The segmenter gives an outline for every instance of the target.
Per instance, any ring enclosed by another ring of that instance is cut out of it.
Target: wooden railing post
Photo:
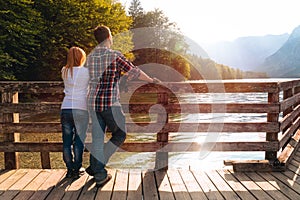
[[[42,152],[40,153],[41,157],[41,161],[42,169],[51,169],[50,153],[51,152]],[[48,142],[48,139],[43,139],[42,142]]]
[[[268,93],[268,103],[272,104],[273,103],[278,103],[279,101],[279,90],[278,92],[270,93]],[[265,154],[265,159],[271,161],[273,161],[277,159],[277,151],[266,151]],[[267,132],[266,135],[266,141],[278,141],[278,132]],[[267,121],[270,122],[278,122],[279,118],[279,113],[268,113],[267,116]]]
[[[156,158],[155,165],[155,169],[160,170],[167,170],[168,168],[168,152],[156,152]],[[162,145],[168,145],[169,133],[170,132],[161,130],[161,131],[157,133],[157,142],[160,142],[164,144]],[[157,102],[158,104],[167,105],[168,103],[168,99],[169,97],[167,93],[163,92],[162,93],[158,93]],[[157,122],[167,124],[168,122],[168,113],[164,114],[158,114],[157,118]]]
[[[18,169],[19,167],[19,157],[18,152],[5,152],[4,155],[5,169]],[[18,93],[6,92],[2,92],[1,95],[1,99],[2,103],[18,103]],[[4,123],[18,123],[19,121],[19,114],[17,113],[2,113],[2,119]],[[19,142],[20,140],[20,134],[18,133],[4,133],[4,141],[7,142]]]

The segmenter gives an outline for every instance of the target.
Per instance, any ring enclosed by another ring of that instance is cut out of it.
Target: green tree
[[[15,80],[17,79],[22,80],[26,79],[27,73],[31,66],[38,60],[37,53],[41,45],[40,38],[41,30],[43,26],[43,22],[40,15],[37,11],[33,9],[33,2],[30,0],[0,0],[1,4],[0,13],[1,13],[0,24],[0,77],[1,80]]]
[[[101,24],[109,26],[112,30],[112,34],[116,34],[120,32],[128,30],[131,24],[131,19],[127,16],[123,6],[119,3],[114,3],[114,1],[102,0],[89,0],[85,1],[75,0],[36,0],[36,7],[42,15],[47,28],[43,31],[43,47],[40,62],[35,68],[40,76],[39,79],[44,80],[57,80],[60,76],[60,69],[65,63],[66,53],[69,48],[74,45],[83,48],[88,53],[95,47],[96,43],[93,34],[93,30],[96,26]],[[115,46],[118,50],[129,52],[132,47],[128,41],[132,39],[127,36],[122,39],[126,40],[123,44],[119,43],[120,39],[116,39]]]
[[[67,50],[72,46],[78,46],[84,49],[88,53],[95,47],[96,43],[93,34],[93,30],[96,26],[101,24],[109,26],[116,36],[114,47],[123,52],[130,52],[133,47],[131,40],[131,34],[126,31],[130,28],[132,21],[130,17],[126,15],[125,9],[119,2],[112,0],[87,0],[83,1],[79,0],[9,0],[11,1],[0,0],[1,5],[0,34],[1,32],[0,49],[0,78],[3,80],[11,79],[24,80],[60,80],[60,68],[65,65]],[[118,33],[125,32],[122,34]]]
[[[138,18],[141,18],[144,14],[144,9],[142,8],[140,0],[132,0],[132,1],[128,10],[129,15],[132,17],[133,21],[132,27],[137,27],[137,24],[134,24],[139,22]]]

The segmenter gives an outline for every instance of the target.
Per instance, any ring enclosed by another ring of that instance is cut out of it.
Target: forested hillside
[[[78,46],[82,48],[88,53],[97,45],[93,35],[93,29],[98,25],[102,24],[111,28],[114,39],[113,48],[122,52],[137,65],[142,65],[141,68],[164,80],[168,80],[211,79],[219,78],[224,79],[243,78],[246,73],[226,66],[218,64],[211,60],[191,53],[189,47],[175,22],[171,22],[160,9],[145,12],[138,0],[132,0],[128,13],[123,5],[114,0],[24,0],[14,1],[0,0],[1,5],[0,12],[1,16],[0,21],[0,80],[60,80],[60,69],[65,65],[67,50],[72,46]],[[178,72],[180,76],[172,76],[173,72]]]

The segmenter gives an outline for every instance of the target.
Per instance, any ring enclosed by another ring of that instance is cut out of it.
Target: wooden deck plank
[[[244,173],[238,172],[234,172],[236,173],[232,173],[235,178],[243,184],[245,188],[251,192],[257,199],[272,199],[272,197],[270,196],[264,191],[253,181]]]
[[[178,170],[168,170],[167,172],[172,189],[175,197],[175,199],[191,199],[191,198],[183,181]]]
[[[142,178],[141,171],[139,170],[130,170],[129,172],[128,189],[128,194],[127,199],[130,200],[142,199]]]
[[[42,170],[25,188],[21,191],[20,192],[14,199],[15,200],[26,200],[30,198],[39,188],[45,181],[49,176],[50,176],[51,172],[50,170]]]
[[[47,197],[46,199],[48,200],[61,199],[62,199],[65,193],[65,192],[71,184],[73,180],[71,178],[67,178],[63,177],[57,184]]]
[[[221,194],[222,194],[225,199],[240,199],[240,198],[233,190],[215,170],[210,170],[206,172],[207,175],[217,188]]]
[[[69,187],[66,188],[65,193],[62,199],[65,200],[69,200],[78,199],[85,184],[88,178],[88,176],[89,175],[85,174],[78,179],[72,181]]]
[[[295,171],[288,170],[281,173],[284,174],[286,176],[290,179],[294,181],[299,184],[300,184],[300,175],[299,177],[300,168],[299,171],[293,172]]]
[[[205,200],[208,198],[205,195],[205,194],[200,186],[196,180],[191,172],[192,171],[184,170],[179,170],[181,176],[192,199],[195,200]]]
[[[300,200],[300,184],[299,184],[294,180],[292,179],[294,178],[290,178],[282,173],[279,173],[271,172],[271,174],[287,186],[287,187],[292,189],[293,190],[298,194]],[[297,177],[296,178],[297,180]]]
[[[15,170],[8,170],[10,171],[6,170],[2,170],[4,171],[1,171],[0,178],[0,184],[4,181],[14,173],[17,171]]]
[[[111,199],[112,193],[114,186],[116,174],[116,170],[109,169],[108,172],[109,173],[112,175],[112,179],[106,184],[102,187],[98,188],[97,193],[95,199],[96,200],[106,200]]]
[[[25,187],[38,175],[41,170],[28,170],[26,174],[16,182],[7,190],[3,193],[0,195],[0,199],[3,200],[10,200],[17,196],[20,191]]]
[[[293,159],[294,160],[298,162],[300,162],[300,153],[297,152]]]
[[[290,163],[290,164],[287,165],[287,169],[297,174],[299,174],[300,170],[300,165],[296,166]]]
[[[300,188],[299,179],[300,166],[290,165],[286,172],[272,172],[268,173],[260,172],[249,172],[239,173],[232,170],[213,170],[209,171],[193,170],[182,170],[170,169],[166,171],[156,171],[126,170],[122,169],[118,170],[108,170],[113,176],[111,181],[101,188],[96,188],[92,177],[85,174],[77,180],[68,179],[64,178],[66,170],[19,169],[0,173],[0,177],[5,178],[0,184],[2,188],[1,200],[24,200],[65,199],[91,200],[96,199],[156,199],[166,200],[183,199],[274,199],[300,199]]]
[[[98,189],[97,188],[96,186],[95,188],[96,183],[95,183],[93,178],[92,176],[88,176],[87,181],[84,186],[81,194],[78,199],[79,200],[85,200],[94,199],[94,198],[96,194]]]
[[[199,185],[200,185],[208,199],[224,199],[223,197],[215,186],[210,180],[204,172],[202,171],[196,170],[198,171],[192,171],[194,176],[196,179]]]
[[[21,170],[17,170],[15,174],[14,172],[11,176],[7,177],[7,179],[0,184],[0,195],[1,195],[7,190],[21,178],[28,172],[28,170],[20,169]]]
[[[166,171],[160,170],[159,170],[155,172],[155,176],[157,184],[157,185],[159,196],[160,199],[169,200],[173,200],[175,199],[173,193]]]
[[[269,173],[262,173],[258,172],[259,175],[261,176],[275,187],[276,189],[281,191],[282,192],[291,199],[300,199],[300,195],[295,192],[295,191],[290,188],[284,183],[280,181],[280,180],[273,176]],[[277,173],[279,173],[278,171]]]
[[[128,178],[129,173],[127,169],[126,171],[125,169],[123,170],[117,170],[115,181],[115,183],[111,200],[126,200],[127,196]]]
[[[147,200],[158,200],[158,196],[157,187],[155,181],[154,172],[150,170],[149,171],[143,172],[143,189],[144,199]]]
[[[300,162],[295,161],[297,160],[293,160],[289,163],[295,166],[296,167],[300,166]]]
[[[56,185],[62,178],[65,174],[65,170],[60,170],[62,169],[56,170],[50,170],[50,175],[38,189],[31,197],[30,200],[42,199],[46,199],[46,198],[51,191],[53,190]]]
[[[297,163],[300,163],[300,156],[299,155],[295,155],[297,156],[294,156],[293,161]]]
[[[253,200],[257,199],[239,182],[230,172],[230,170],[217,170],[217,171],[221,177],[225,180],[230,187],[234,189],[234,190],[238,195],[241,199]]]
[[[283,194],[283,193],[278,190],[271,184],[266,180],[264,179],[256,173],[254,172],[247,173],[247,175],[251,180],[252,180],[261,188],[266,192],[272,197],[275,199],[286,200],[284,199],[289,199],[288,197]]]

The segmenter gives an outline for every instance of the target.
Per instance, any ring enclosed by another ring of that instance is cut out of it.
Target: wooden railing
[[[189,152],[206,150],[211,151],[258,151],[265,152],[265,160],[228,160],[223,162],[227,165],[233,165],[233,169],[237,171],[277,171],[284,170],[289,161],[298,147],[300,135],[299,129],[300,123],[300,80],[292,80],[278,81],[266,80],[254,81],[241,80],[239,81],[214,81],[182,82],[178,83],[164,82],[160,84],[130,83],[126,89],[121,93],[123,110],[131,116],[138,114],[144,115],[155,120],[145,121],[140,121],[130,117],[127,121],[127,129],[129,133],[152,133],[156,135],[156,141],[150,142],[126,142],[121,146],[121,151],[134,152],[156,152],[156,159],[155,168],[163,169],[168,167],[168,152]],[[25,142],[20,140],[20,135],[28,133],[61,133],[61,127],[59,121],[51,122],[38,122],[34,121],[26,122],[19,120],[19,114],[33,115],[39,113],[60,112],[60,107],[63,94],[63,82],[0,82],[0,90],[2,98],[0,121],[0,131],[4,139],[0,143],[0,152],[4,152],[4,163],[6,169],[19,168],[18,152],[41,152],[42,166],[46,168],[50,166],[49,152],[62,152],[62,141]],[[169,132],[186,132],[216,134],[230,133],[235,134],[259,132],[265,135],[265,141],[209,141],[204,143],[171,141]],[[198,114],[204,115],[219,114],[225,115],[234,113],[239,114],[262,114],[265,119],[258,122],[231,122],[226,121],[190,122],[169,120],[174,115]],[[250,95],[265,94],[266,101],[254,102],[231,100],[230,102],[220,101],[224,94],[232,94]],[[56,99],[51,102],[36,101],[26,102],[19,101],[19,97],[25,94],[52,94]],[[210,95],[218,93],[218,97],[212,97],[210,101],[192,103],[181,99],[184,94],[192,97],[201,94]],[[87,143],[87,149],[91,144]]]

